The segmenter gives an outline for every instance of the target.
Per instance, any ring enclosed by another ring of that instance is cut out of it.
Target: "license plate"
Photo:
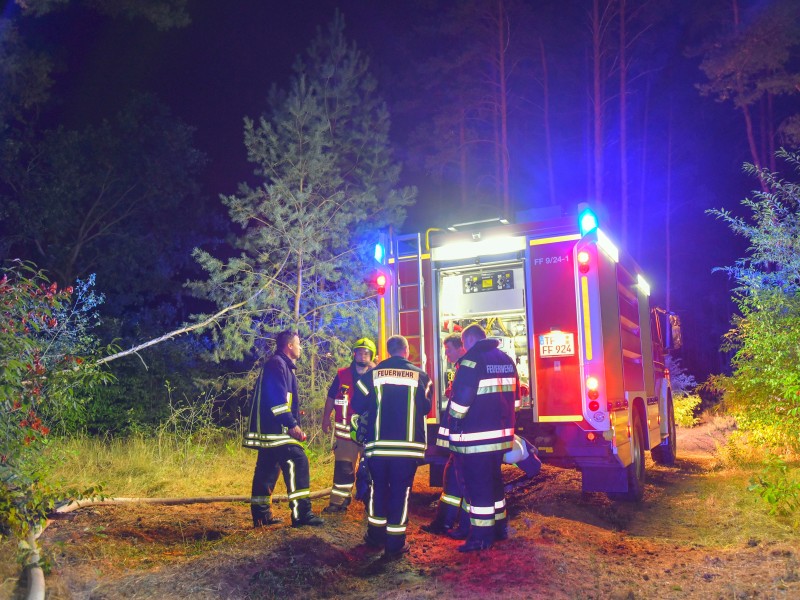
[[[547,357],[570,356],[575,354],[574,334],[570,333],[558,331],[552,331],[546,334],[539,335],[539,349],[541,357]]]

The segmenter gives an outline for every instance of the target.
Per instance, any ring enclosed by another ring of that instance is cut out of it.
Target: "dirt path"
[[[409,532],[412,549],[405,559],[387,563],[360,542],[365,529],[363,508],[359,505],[343,516],[328,518],[324,528],[295,530],[285,524],[266,530],[252,531],[246,504],[219,504],[169,507],[138,506],[102,507],[82,510],[52,524],[41,539],[55,563],[48,580],[52,599],[171,598],[207,599],[306,598],[577,598],[800,598],[800,537],[765,514],[745,491],[747,476],[718,469],[704,445],[714,447],[712,431],[679,436],[679,461],[673,469],[649,464],[645,500],[639,505],[610,502],[603,494],[581,494],[578,473],[547,467],[530,483],[509,493],[511,538],[484,552],[463,555],[456,551],[459,542],[429,535],[418,528],[432,517],[438,491],[427,488],[427,468],[419,472],[412,505]],[[277,509],[286,518],[285,506]]]

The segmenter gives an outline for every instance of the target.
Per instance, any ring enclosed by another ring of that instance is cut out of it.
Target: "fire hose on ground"
[[[145,504],[178,505],[226,502],[251,502],[251,496],[209,496],[207,497],[181,498],[113,498],[78,500],[57,508],[53,513],[59,515],[69,513],[78,509],[93,506],[99,506],[140,503]],[[28,574],[28,589],[27,600],[45,600],[45,580],[43,571],[39,563],[40,557],[36,541],[52,521],[48,520],[42,528],[37,531],[31,531],[26,541],[32,550],[27,566]],[[309,494],[311,499],[322,498],[330,495],[331,488],[326,488]],[[272,495],[272,501],[283,502],[288,501],[288,494]]]

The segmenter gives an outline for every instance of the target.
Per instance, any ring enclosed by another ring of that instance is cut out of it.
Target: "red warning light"
[[[376,277],[375,282],[376,290],[379,295],[383,295],[385,292],[387,279],[385,274],[379,273]]]
[[[589,270],[589,264],[590,256],[587,251],[580,251],[577,255],[578,267],[580,272],[586,274]]]

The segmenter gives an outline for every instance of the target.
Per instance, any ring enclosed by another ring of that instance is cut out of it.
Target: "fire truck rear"
[[[543,461],[581,470],[583,491],[605,492],[617,499],[640,500],[644,490],[646,450],[660,464],[673,464],[676,454],[674,413],[669,376],[664,364],[665,352],[681,343],[678,317],[649,305],[650,288],[639,267],[599,228],[594,214],[586,209],[578,216],[516,225],[485,222],[454,226],[451,231],[431,230],[423,234],[393,236],[381,261],[379,299],[380,352],[384,352],[386,337],[400,333],[410,340],[411,360],[423,368],[437,385],[437,399],[427,419],[433,433],[445,409],[444,391],[454,371],[442,352],[442,340],[449,334],[477,321],[517,364],[522,387],[516,430],[536,446]],[[431,479],[435,484],[441,457],[431,456]]]

